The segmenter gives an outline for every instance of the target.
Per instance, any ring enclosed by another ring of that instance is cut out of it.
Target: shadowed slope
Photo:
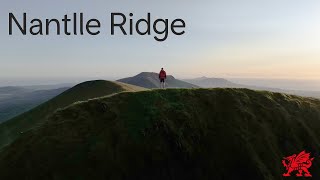
[[[65,109],[58,111],[42,126],[27,133],[1,152],[0,157],[0,179],[7,179],[147,179],[252,179],[282,179],[281,175],[285,170],[281,163],[282,157],[305,150],[313,154],[320,149],[320,101],[277,93],[260,92],[243,89],[195,89],[191,90],[171,89],[118,94],[114,96],[96,99],[86,102],[72,105]],[[315,158],[314,164],[310,170],[316,179],[320,176],[319,158]]]
[[[57,108],[62,108],[71,104],[78,101],[84,101],[89,99],[108,95],[124,91],[136,91],[145,90],[144,88],[117,82],[113,82],[101,80],[95,81],[90,81],[79,84],[73,87],[54,98],[43,104],[4,123],[0,124],[0,148],[7,144],[11,142],[18,136],[28,130],[35,127],[44,122],[47,116],[54,112]]]

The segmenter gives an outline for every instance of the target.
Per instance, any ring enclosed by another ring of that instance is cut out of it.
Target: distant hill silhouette
[[[320,179],[320,160],[318,154],[320,147],[320,100],[263,91],[254,91],[246,89],[218,89],[174,89],[119,93],[113,96],[98,98],[81,103],[77,103],[55,112],[44,124],[25,133],[18,139],[7,147],[2,149],[0,156],[0,179],[30,179],[34,180],[51,179],[67,180],[80,179],[116,179],[163,180],[167,179],[184,180],[220,179],[229,180],[283,180],[282,174],[287,170],[281,164],[282,157],[298,153],[304,150],[312,153],[312,157],[316,157],[310,170],[314,179]]]
[[[97,80],[95,81],[90,81],[79,84],[71,88],[54,98],[46,102],[31,110],[20,115],[1,124],[0,125],[0,148],[11,142],[16,138],[22,133],[38,126],[46,120],[46,117],[52,113],[59,108],[63,108],[69,105],[78,101],[84,101],[90,99],[108,95],[115,93],[126,91],[135,91],[146,90],[143,88],[118,82],[113,82],[101,80]]]
[[[309,91],[293,90],[289,90],[281,89],[277,88],[265,87],[250,85],[238,84],[222,78],[215,78],[199,77],[201,78],[189,79],[184,79],[184,81],[191,83],[203,88],[243,88],[255,90],[262,90],[276,92],[292,94],[302,96],[309,97],[320,98],[320,92],[318,91]]]
[[[241,87],[241,85],[234,83],[222,78],[215,78],[200,77],[200,78],[190,79],[186,79],[182,80],[198,86],[200,87],[207,88],[232,88]]]
[[[1,123],[16,116],[29,110],[41,104],[58,95],[68,89],[70,89],[68,87],[55,89],[45,90],[39,90],[33,91],[29,89],[15,88],[11,87],[6,93],[4,90],[4,88],[2,88],[2,97],[0,100],[0,123]],[[17,91],[10,91],[14,89],[15,90],[20,89]]]
[[[0,87],[0,99],[2,99],[4,97],[12,95],[25,93],[32,92],[32,90],[26,88],[20,87],[10,86],[6,86],[8,87]]]
[[[158,88],[160,87],[159,76],[158,78],[158,73],[150,72],[143,72],[135,76],[121,79],[117,80],[117,81],[134,85],[138,86],[152,89],[153,88]],[[171,75],[167,75],[166,83],[166,87],[169,88],[197,88],[198,86],[176,79],[172,76]]]

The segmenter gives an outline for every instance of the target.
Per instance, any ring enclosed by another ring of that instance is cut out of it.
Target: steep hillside
[[[142,87],[149,88],[159,88],[160,86],[159,78],[157,73],[147,72],[143,72],[133,77],[126,78],[118,80],[120,82],[126,83]],[[194,88],[198,87],[198,86],[179,80],[170,75],[168,75],[166,81],[166,87],[169,88]]]
[[[281,162],[283,157],[306,150],[316,157],[310,170],[316,180],[320,178],[320,163],[317,154],[320,149],[320,101],[318,100],[262,91],[255,91],[244,89],[168,89],[119,94],[75,104],[57,112],[49,118],[45,124],[26,133],[0,153],[0,179],[140,179],[181,179],[185,180],[204,179],[260,179],[283,179],[281,175],[286,171]]]
[[[66,91],[58,96],[43,104],[21,115],[1,124],[0,125],[0,148],[7,144],[11,142],[17,137],[21,134],[28,130],[37,126],[43,122],[47,118],[45,117],[49,115],[53,112],[58,108],[62,108],[71,104],[78,101],[84,101],[89,99],[108,95],[124,91],[134,91],[145,90],[142,88],[117,82],[113,82],[101,80],[96,81],[91,81],[82,83]]]

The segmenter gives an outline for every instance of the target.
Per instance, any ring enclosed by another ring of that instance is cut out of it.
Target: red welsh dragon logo
[[[304,176],[305,177],[312,177],[312,176],[308,170],[311,166],[314,158],[310,158],[310,153],[305,153],[307,152],[303,151],[297,155],[295,154],[291,156],[287,157],[286,157],[282,160],[282,164],[283,164],[287,171],[287,173],[284,173],[283,176],[291,176],[291,173],[294,171],[298,171],[296,175],[298,177]]]

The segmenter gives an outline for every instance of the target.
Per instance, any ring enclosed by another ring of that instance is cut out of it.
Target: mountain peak
[[[117,80],[117,81],[142,87],[149,88],[159,88],[160,84],[159,80],[158,73],[152,72],[142,72],[132,77],[125,78]],[[171,88],[194,88],[198,87],[198,86],[179,80],[175,78],[171,75],[167,75],[166,83],[166,87]]]
[[[134,77],[153,77],[154,79],[154,77],[158,78],[158,73],[154,72],[142,72],[138,74]],[[167,75],[168,80],[169,78],[172,79],[176,79],[171,75]]]
[[[198,78],[192,79],[186,79],[185,81],[196,85],[201,87],[208,88],[214,88],[218,87],[223,88],[238,87],[240,86],[236,84],[225,79],[221,78],[209,78],[205,76],[203,76]]]
[[[204,76],[200,77],[194,79],[196,80],[201,80],[210,79],[208,77]]]

